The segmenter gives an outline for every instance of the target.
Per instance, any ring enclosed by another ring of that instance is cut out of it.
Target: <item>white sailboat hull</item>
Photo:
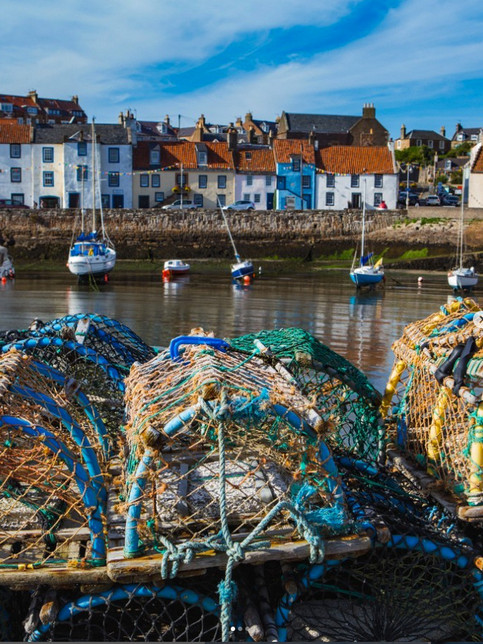
[[[375,267],[371,265],[367,266],[363,266],[353,269],[350,273],[351,280],[358,286],[374,285],[382,281],[384,277],[384,271],[382,267]]]
[[[460,269],[455,269],[448,274],[448,282],[449,286],[455,290],[461,290],[473,288],[478,282],[478,276],[474,269],[475,268],[458,268]]]
[[[109,273],[114,268],[116,261],[116,252],[111,248],[100,249],[101,244],[97,244],[99,253],[90,255],[88,251],[82,251],[78,254],[75,254],[75,245],[71,250],[67,264],[71,273],[78,276],[101,276]],[[90,246],[94,246],[91,242]]]

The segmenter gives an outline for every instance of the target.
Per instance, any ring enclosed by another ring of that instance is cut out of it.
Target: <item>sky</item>
[[[42,98],[68,98],[78,94],[81,107],[98,122],[115,123],[121,111],[132,110],[139,120],[159,121],[169,114],[172,124],[190,127],[203,112],[208,122],[226,124],[251,111],[255,119],[275,120],[283,111],[322,114],[361,115],[363,103],[374,103],[378,119],[396,139],[404,122],[408,130],[429,129],[439,132],[443,125],[451,138],[458,122],[467,127],[483,127],[483,4],[482,0],[285,0],[82,0],[2,0],[0,31],[1,91],[7,94],[24,95],[34,88]]]

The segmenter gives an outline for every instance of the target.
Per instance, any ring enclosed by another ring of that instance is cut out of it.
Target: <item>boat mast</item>
[[[240,263],[241,259],[237,251],[231,232],[225,215],[224,208],[219,203],[222,214],[228,233],[231,243],[233,247],[236,261]]]
[[[366,200],[366,180],[363,174],[363,197],[362,220],[362,227],[361,250],[361,258],[364,257],[365,234],[365,222]],[[362,171],[365,173],[365,170]]]
[[[92,141],[92,176],[93,174],[92,183],[92,197],[93,201],[92,208],[92,232],[96,232],[96,208],[95,210],[96,202],[96,156],[95,149],[96,151],[95,130],[95,116],[92,119],[91,133]]]
[[[464,208],[465,186],[465,166],[462,169],[462,183],[461,206],[460,219],[459,242],[459,246],[458,250],[459,258],[459,268],[462,269],[463,267],[463,256],[464,246],[463,242],[464,236]]]

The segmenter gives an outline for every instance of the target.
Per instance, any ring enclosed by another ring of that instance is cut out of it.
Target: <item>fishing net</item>
[[[483,504],[483,406],[481,402],[483,379],[483,329],[481,309],[470,299],[457,299],[426,319],[410,324],[405,328],[402,338],[394,343],[395,364],[385,392],[381,413],[386,414],[389,437],[400,452],[441,482],[445,489],[455,497],[459,505],[479,506]]]
[[[295,328],[280,329],[241,336],[230,340],[231,346],[244,353],[252,354],[255,347],[254,342],[261,342],[273,357],[287,367],[304,396],[311,400],[326,424],[325,438],[334,449],[350,452],[373,463],[380,457],[383,450],[383,432],[379,412],[380,396],[363,373],[341,356],[331,350],[303,329]]]
[[[220,591],[221,606],[232,602],[231,573],[233,565],[247,554],[263,547],[285,544],[289,551],[294,541],[306,540],[308,548],[297,556],[309,556],[313,562],[323,556],[325,536],[350,532],[353,527],[332,455],[323,439],[327,431],[327,423],[315,410],[315,402],[302,395],[291,375],[282,367],[279,371],[257,350],[248,355],[235,350],[223,340],[199,335],[174,339],[169,350],[147,363],[134,366],[126,383],[127,439],[131,449],[127,475],[125,557],[137,557],[151,547],[162,553],[161,572],[164,577],[176,575],[181,563],[189,565],[197,554],[208,551],[226,554],[226,578]],[[274,551],[272,557],[277,558],[281,554]]]
[[[30,570],[37,566],[77,560],[94,565],[105,563],[105,548],[102,519],[106,497],[100,459],[107,458],[109,448],[105,427],[97,411],[77,387],[72,387],[62,374],[13,349],[0,357],[0,578],[4,584],[7,570]]]
[[[117,585],[103,592],[79,596],[74,593],[65,593],[44,604],[50,611],[50,619],[30,634],[29,641],[186,641],[220,641],[219,606],[213,598],[205,594],[205,584],[195,579],[189,586],[171,585],[158,586],[141,584]]]
[[[327,560],[316,566],[299,566],[296,585],[279,600],[276,616],[281,641],[411,641],[415,640],[456,641],[481,641],[483,630],[481,618],[483,614],[482,589],[483,576],[474,563],[476,551],[469,540],[460,533],[454,519],[440,507],[433,505],[411,488],[410,484],[369,468],[350,468],[343,474],[348,498],[369,521],[382,516],[391,533],[385,542],[377,541],[373,550],[355,559]]]

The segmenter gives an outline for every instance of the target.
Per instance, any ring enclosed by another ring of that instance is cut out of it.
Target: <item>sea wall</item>
[[[354,246],[360,239],[362,215],[361,211],[252,211],[226,214],[240,254],[254,258],[271,257],[297,257],[329,255]],[[154,259],[178,256],[188,258],[230,258],[233,253],[220,211],[204,210],[178,212],[177,211],[147,210],[113,210],[104,212],[105,226],[117,249],[119,258]],[[80,212],[71,210],[7,210],[0,210],[0,234],[9,244],[16,258],[64,259],[74,230],[80,231]],[[367,212],[367,231],[369,237],[393,228],[404,214],[400,211]],[[388,245],[382,237],[376,244],[383,247]],[[445,248],[448,240],[441,239],[441,246]],[[90,214],[85,217],[90,222]]]

